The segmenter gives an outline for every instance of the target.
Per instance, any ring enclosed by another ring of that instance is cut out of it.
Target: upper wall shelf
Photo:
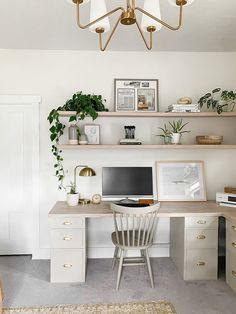
[[[213,117],[217,118],[224,117],[236,117],[236,111],[234,112],[227,112],[220,114],[220,115],[215,112],[210,112],[190,113],[183,113],[163,112],[114,112],[110,111],[112,112],[98,112],[98,117],[142,117],[147,118],[162,117]],[[59,111],[59,115],[62,117],[69,117],[73,115],[75,115],[76,111]]]

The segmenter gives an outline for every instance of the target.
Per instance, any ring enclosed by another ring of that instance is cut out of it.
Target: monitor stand
[[[131,199],[127,197],[118,201],[120,202],[118,203],[123,204],[137,204],[138,202],[138,201]]]

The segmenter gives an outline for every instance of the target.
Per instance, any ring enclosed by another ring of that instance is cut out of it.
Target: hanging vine
[[[55,171],[55,175],[58,180],[58,189],[65,189],[63,182],[65,176],[65,172],[63,166],[63,162],[62,151],[58,147],[60,137],[64,134],[64,130],[66,125],[62,123],[59,119],[59,111],[74,111],[77,113],[69,118],[69,122],[83,120],[87,117],[91,117],[94,121],[98,116],[98,112],[103,111],[108,111],[104,104],[106,101],[101,95],[97,95],[83,94],[82,92],[78,92],[73,95],[71,99],[67,100],[64,105],[52,110],[47,118],[50,124],[50,137],[52,144],[52,148],[51,150],[56,160],[54,165]]]

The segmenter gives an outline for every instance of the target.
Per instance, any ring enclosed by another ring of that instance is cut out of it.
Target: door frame
[[[33,95],[0,95],[0,105],[27,105],[31,106],[32,110],[32,133],[33,141],[32,146],[33,144],[32,159],[32,188],[33,198],[32,196],[33,201],[32,205],[33,215],[32,214],[33,220],[33,228],[34,232],[32,236],[33,238],[32,257],[37,254],[39,247],[39,201],[40,191],[39,178],[40,160],[39,151],[40,153],[39,146],[40,137],[39,128],[39,109],[41,102],[41,97]]]

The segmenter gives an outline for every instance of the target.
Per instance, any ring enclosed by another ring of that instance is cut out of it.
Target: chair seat
[[[122,231],[118,231],[118,238],[117,240],[116,232],[113,232],[111,235],[112,241],[115,246],[132,249],[144,249],[149,247],[153,244],[152,243],[148,243],[146,246],[146,241],[147,233],[145,233],[144,238],[145,240],[143,244],[141,241],[142,238],[143,240],[143,231],[140,232],[140,233],[137,231],[135,231],[133,235],[133,231],[129,231],[129,240],[128,237],[128,231],[124,231],[124,242],[123,240]],[[119,242],[118,240],[119,238]]]

